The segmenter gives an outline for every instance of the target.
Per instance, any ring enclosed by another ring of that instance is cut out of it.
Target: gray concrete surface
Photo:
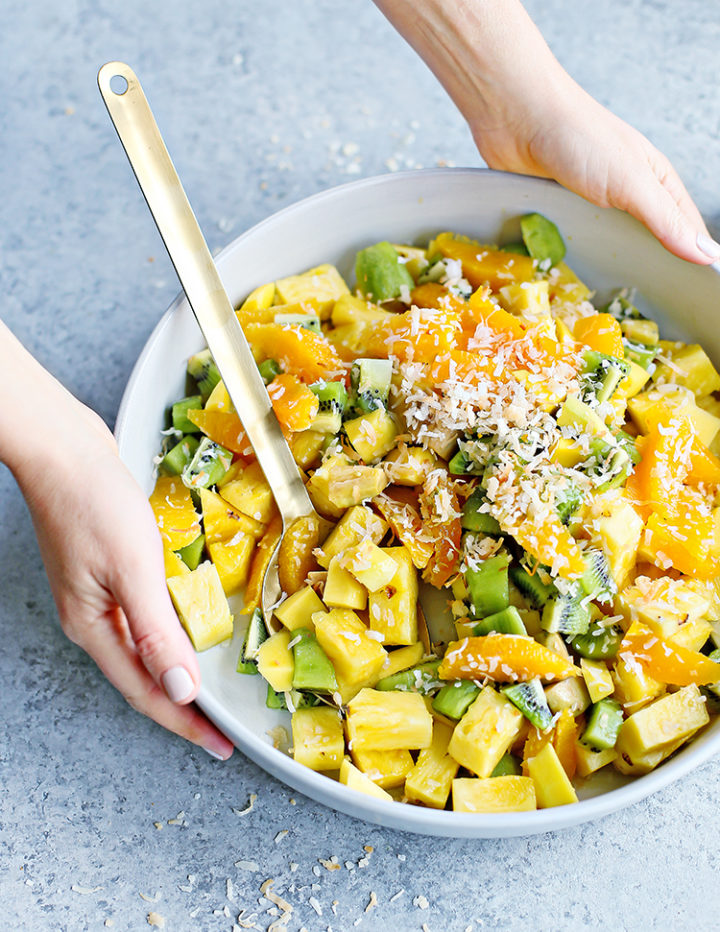
[[[268,877],[294,910],[288,929],[378,930],[581,929],[706,929],[717,927],[720,764],[717,760],[642,804],[593,824],[554,835],[494,842],[435,840],[384,830],[337,814],[286,789],[239,753],[221,764],[134,713],[59,628],[27,512],[8,471],[0,467],[0,928],[11,930],[143,929],[153,911],[173,930],[231,930],[240,910],[263,930],[274,920],[259,887]],[[95,73],[102,62],[119,57],[139,72],[211,247],[217,247],[278,208],[327,186],[393,169],[439,163],[481,164],[461,119],[425,68],[366,0],[170,3],[4,0],[0,44],[0,206],[0,314],[43,363],[112,425],[130,368],[157,319],[179,288],[96,91]],[[564,65],[590,92],[645,132],[675,162],[716,236],[720,235],[720,99],[716,66],[720,20],[717,0],[528,1],[528,7]],[[334,856],[341,868],[328,871],[320,861]],[[258,795],[252,812],[239,816],[252,794]]]

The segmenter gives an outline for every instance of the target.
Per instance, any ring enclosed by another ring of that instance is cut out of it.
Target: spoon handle
[[[192,309],[279,507],[285,525],[298,516],[311,513],[313,509],[297,467],[273,410],[253,356],[161,135],[137,76],[128,65],[120,62],[109,62],[99,70],[98,81],[100,92]]]

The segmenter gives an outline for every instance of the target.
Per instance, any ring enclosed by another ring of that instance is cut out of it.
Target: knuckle
[[[152,630],[135,639],[135,647],[140,658],[145,666],[149,669],[153,669],[157,667],[167,652],[167,640],[164,634],[160,631],[156,630]]]

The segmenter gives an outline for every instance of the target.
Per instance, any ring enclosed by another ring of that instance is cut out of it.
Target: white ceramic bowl
[[[693,266],[669,255],[635,220],[617,211],[597,208],[551,182],[484,170],[455,169],[418,171],[366,179],[321,193],[278,212],[235,240],[216,259],[231,301],[238,302],[256,285],[326,262],[334,262],[350,282],[355,251],[382,238],[397,242],[426,242],[431,234],[448,229],[489,241],[518,236],[517,216],[537,210],[556,222],[568,245],[567,262],[599,294],[625,285],[638,288],[638,302],[659,322],[663,336],[693,337],[720,360],[720,331],[716,315],[720,307],[720,276],[712,269]],[[255,762],[288,785],[333,808],[385,826],[441,836],[498,837],[542,833],[594,819],[639,800],[695,768],[720,749],[720,720],[672,759],[647,776],[629,780],[607,767],[581,789],[579,804],[533,812],[487,815],[439,811],[374,799],[305,768],[274,747],[268,732],[279,724],[289,729],[289,714],[267,710],[262,679],[234,673],[239,645],[237,633],[232,643],[203,653],[199,658],[203,682],[198,704],[226,735]],[[122,400],[116,432],[122,458],[148,494],[153,486],[152,459],[159,446],[166,408],[184,392],[186,358],[204,345],[202,337],[186,301],[181,295],[158,323],[136,364]]]

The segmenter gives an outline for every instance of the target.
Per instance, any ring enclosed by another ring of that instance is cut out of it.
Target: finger
[[[200,683],[200,674],[194,649],[178,620],[167,590],[161,548],[157,532],[154,526],[147,531],[148,544],[133,562],[131,567],[124,565],[122,573],[112,580],[113,595],[124,612],[137,653],[153,680],[163,688],[168,698],[174,703],[185,704],[195,699]]]
[[[179,705],[170,700],[163,689],[154,681],[137,652],[125,618],[119,610],[108,613],[107,624],[91,626],[85,629],[84,636],[78,643],[94,660],[102,672],[134,708],[167,729],[201,747],[213,756],[224,760],[230,757],[233,751],[233,744],[193,705]]]

